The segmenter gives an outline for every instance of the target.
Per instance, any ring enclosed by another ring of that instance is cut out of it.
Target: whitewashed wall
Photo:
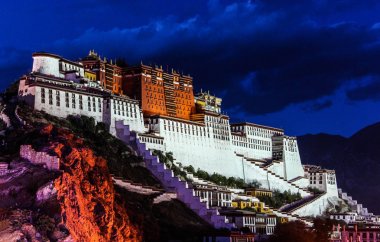
[[[47,75],[51,75],[55,77],[62,77],[59,70],[59,62],[60,58],[51,56],[44,56],[40,55],[42,56],[34,56],[33,59],[33,66],[32,71]]]
[[[299,153],[297,141],[295,137],[284,137],[284,141],[283,160],[285,163],[285,179],[290,180],[300,176],[304,176],[304,171],[301,162],[300,154]]]

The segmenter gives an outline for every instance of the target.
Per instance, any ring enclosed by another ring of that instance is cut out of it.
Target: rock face
[[[70,232],[72,238],[76,241],[142,241],[142,236],[140,230],[132,224],[124,207],[115,200],[115,191],[113,185],[107,166],[106,160],[95,155],[92,150],[82,145],[83,141],[65,130],[56,129],[50,125],[43,129],[42,134],[53,138],[48,140],[55,140],[50,145],[50,150],[53,151],[60,160],[60,168],[63,172],[61,176],[55,180],[54,186],[57,191],[57,198],[61,206],[62,221]]]
[[[39,205],[40,205],[47,201],[55,196],[57,192],[52,181],[50,182],[49,182],[40,188],[38,190],[36,193],[36,204]]]

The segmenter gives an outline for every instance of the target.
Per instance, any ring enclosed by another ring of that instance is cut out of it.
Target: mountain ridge
[[[380,170],[380,158],[377,153],[380,149],[380,141],[378,137],[380,137],[380,122],[376,122],[359,130],[351,136],[347,138],[339,135],[322,134],[309,134],[298,136],[298,141],[301,158],[304,164],[310,164],[319,165],[326,168],[335,170],[337,175],[338,185],[341,188],[370,211],[376,214],[380,214],[380,209],[376,203],[380,198],[380,177],[375,177]]]

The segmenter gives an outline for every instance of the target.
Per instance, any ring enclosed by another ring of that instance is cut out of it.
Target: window
[[[100,113],[101,111],[101,100],[102,99],[98,98],[98,109]]]
[[[52,105],[53,103],[52,95],[52,91],[53,90],[49,89],[49,104]]]
[[[43,88],[41,88],[41,103],[45,103],[45,89]]]
[[[75,95],[76,94],[72,93],[72,108],[76,108],[76,104]]]
[[[83,110],[83,104],[82,95],[79,95],[79,109],[82,110]]]
[[[93,103],[92,107],[93,105],[93,111],[96,111],[96,108],[95,97],[92,98]]]
[[[65,95],[65,99],[66,107],[69,108],[69,93],[66,92]]]
[[[91,111],[91,100],[89,96],[88,99],[88,111]]]
[[[57,89],[56,94],[56,106],[60,106],[60,93]]]

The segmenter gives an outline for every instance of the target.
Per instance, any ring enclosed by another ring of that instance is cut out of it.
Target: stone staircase
[[[292,179],[288,181],[292,183],[293,183],[301,179],[306,178],[303,176],[299,176]]]
[[[173,199],[177,199],[177,194],[172,192],[166,192],[158,196],[154,199],[153,203],[156,204],[163,202],[172,200]]]
[[[139,183],[135,183],[131,181],[124,179],[120,177],[116,177],[112,175],[111,176],[114,184],[127,190],[131,192],[137,193],[145,195],[157,194],[161,194],[163,191],[163,190],[155,188],[156,187],[146,186],[145,186]]]
[[[308,227],[312,227],[313,225],[313,224],[312,220],[309,220],[305,218],[301,217],[296,214],[292,214],[284,212],[278,211],[280,210],[272,209],[274,215],[276,215],[278,217],[284,217],[288,219],[290,221],[301,221],[305,223]]]
[[[374,215],[371,213],[369,213],[367,208],[364,208],[362,204],[360,204],[350,196],[347,193],[343,192],[341,188],[338,188],[338,196],[348,204],[352,210],[356,211],[358,214],[363,216]]]
[[[116,133],[116,137],[123,141],[133,149],[136,153],[138,155],[142,157],[145,163],[146,168],[161,182],[167,192],[174,192],[177,194],[177,198],[184,203],[197,214],[215,228],[224,228],[231,229],[235,227],[235,224],[229,223],[225,216],[221,216],[217,209],[208,207],[207,203],[201,201],[199,197],[195,196],[195,191],[191,187],[189,183],[185,181],[182,181],[177,177],[174,174],[164,163],[160,163],[159,159],[151,153],[151,151],[147,150],[145,144],[140,142],[136,133],[130,130],[128,125],[124,125],[123,121],[115,121]]]
[[[303,198],[292,203],[288,204],[285,205],[280,208],[279,209],[280,212],[284,212],[291,213],[296,210],[303,206],[310,203],[314,201],[323,195],[325,194],[323,193],[324,194],[313,195],[307,196]]]
[[[303,188],[295,184],[276,174],[267,168],[265,166],[264,168],[254,162],[251,162],[251,159],[248,158],[244,156],[241,157],[247,162],[249,166],[252,166],[256,168],[256,169],[260,169],[265,172],[268,178],[267,180],[278,181],[285,184],[289,189],[284,189],[287,190],[291,190],[293,193],[298,192],[304,197],[312,194],[305,188]],[[268,189],[273,189],[272,187],[268,187]],[[240,156],[241,155],[236,154],[236,155]]]

